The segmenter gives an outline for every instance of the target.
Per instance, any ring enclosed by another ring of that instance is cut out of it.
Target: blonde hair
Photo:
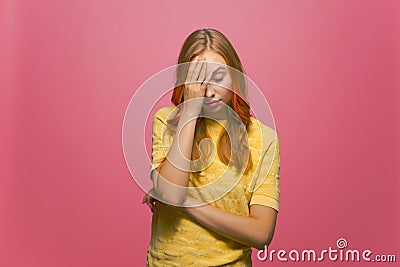
[[[232,163],[238,170],[242,170],[245,166],[244,175],[253,167],[252,160],[247,138],[247,130],[251,124],[251,120],[250,107],[247,101],[247,91],[243,69],[241,62],[235,50],[229,40],[220,32],[214,29],[200,29],[191,33],[186,39],[181,49],[178,60],[177,79],[175,87],[172,95],[171,101],[176,107],[184,101],[183,97],[184,87],[182,77],[186,78],[187,68],[187,64],[178,65],[182,63],[190,62],[198,55],[208,50],[215,52],[222,56],[229,67],[229,71],[232,73],[232,68],[236,70],[232,78],[232,99],[228,104],[237,115],[240,121],[232,120],[228,120],[226,127],[221,132],[217,146],[217,153],[220,160],[227,166],[232,159]],[[205,122],[205,118],[200,116],[197,120],[192,152],[192,161],[200,158],[200,148],[199,143],[204,138],[210,138]],[[167,120],[169,124],[175,126],[177,125],[181,113],[181,109],[174,118]],[[205,150],[206,155],[210,156],[210,149]],[[230,140],[227,130],[231,133],[231,137],[234,141]],[[242,123],[246,127],[239,127]],[[201,165],[205,165],[205,162],[200,162]],[[244,162],[247,157],[247,164]],[[196,170],[200,167],[196,165]],[[245,128],[246,131],[240,130]]]

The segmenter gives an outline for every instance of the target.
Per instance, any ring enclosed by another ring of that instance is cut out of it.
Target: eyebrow
[[[221,69],[225,71],[227,69],[224,67],[219,67],[212,73],[214,74],[220,70],[221,70]]]

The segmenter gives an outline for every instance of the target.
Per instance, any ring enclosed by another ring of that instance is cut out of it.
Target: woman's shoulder
[[[177,113],[178,109],[176,106],[169,106],[160,108],[155,112],[154,117],[156,119],[158,119],[164,122],[168,119],[173,118],[176,113]]]
[[[265,148],[269,147],[270,144],[277,141],[278,138],[277,131],[259,120],[253,117],[251,117],[251,125],[248,130],[248,134],[249,140],[253,140],[253,141],[258,143],[261,147]]]

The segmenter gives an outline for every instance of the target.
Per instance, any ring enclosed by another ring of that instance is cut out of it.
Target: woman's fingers
[[[191,69],[190,75],[188,72],[188,82],[190,83],[197,82],[201,79],[199,77],[202,71],[204,71],[205,65],[206,65],[205,58],[206,57],[197,57],[197,59],[195,63],[191,63],[192,71]]]
[[[203,62],[203,58],[198,58],[198,60],[195,67],[194,68],[193,73],[191,78],[191,82],[197,82],[199,75],[201,69],[204,61]]]
[[[156,210],[156,208],[154,204],[150,203],[146,203],[148,207],[149,207],[152,212],[155,212]]]
[[[146,193],[144,197],[143,196],[142,204],[144,204],[144,203],[149,207],[152,212],[156,211],[157,210],[156,205],[157,200],[152,197],[148,194]]]
[[[198,79],[199,82],[203,82],[205,78],[206,75],[207,65],[205,61],[205,59],[203,56],[203,63],[199,74]]]
[[[204,86],[208,84],[206,83],[209,83],[213,75],[214,74],[210,72],[204,80],[202,85]]]
[[[194,61],[189,63],[189,68],[186,79],[186,83],[190,83],[193,82],[193,79],[192,79],[194,75],[195,69],[199,63],[200,61],[198,60],[200,60],[199,56],[196,56],[195,60]]]

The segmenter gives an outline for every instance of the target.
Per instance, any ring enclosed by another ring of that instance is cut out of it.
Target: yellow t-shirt
[[[166,205],[161,205],[162,208],[153,213],[152,220],[152,230],[150,243],[147,252],[147,266],[151,267],[172,266],[252,266],[251,255],[252,251],[250,247],[227,238],[204,226],[179,209]],[[237,182],[232,188],[231,183],[224,189],[226,193],[221,197],[209,204],[220,209],[239,215],[248,216],[250,205],[257,204],[267,206],[279,210],[279,200],[280,192],[279,187],[280,149],[276,131],[251,117],[252,125],[248,130],[248,140],[253,162],[253,168],[245,175],[240,178],[234,178]],[[152,147],[152,158],[151,171],[158,167],[166,155],[173,139],[166,130],[167,120],[176,114],[178,108],[174,106],[159,109],[156,113],[153,120]],[[223,174],[233,178],[236,172],[227,170],[227,166],[220,161],[217,154],[212,164],[200,172],[200,176],[194,176],[190,173],[189,188],[195,189],[213,182]],[[218,122],[226,126],[226,120],[213,121],[207,119],[207,129],[216,145],[222,126]],[[223,182],[212,188],[217,188],[215,194],[209,190],[205,190],[203,195],[196,190],[190,191],[195,198],[206,199],[222,195],[217,189],[225,186]],[[229,192],[225,189],[230,187]]]

